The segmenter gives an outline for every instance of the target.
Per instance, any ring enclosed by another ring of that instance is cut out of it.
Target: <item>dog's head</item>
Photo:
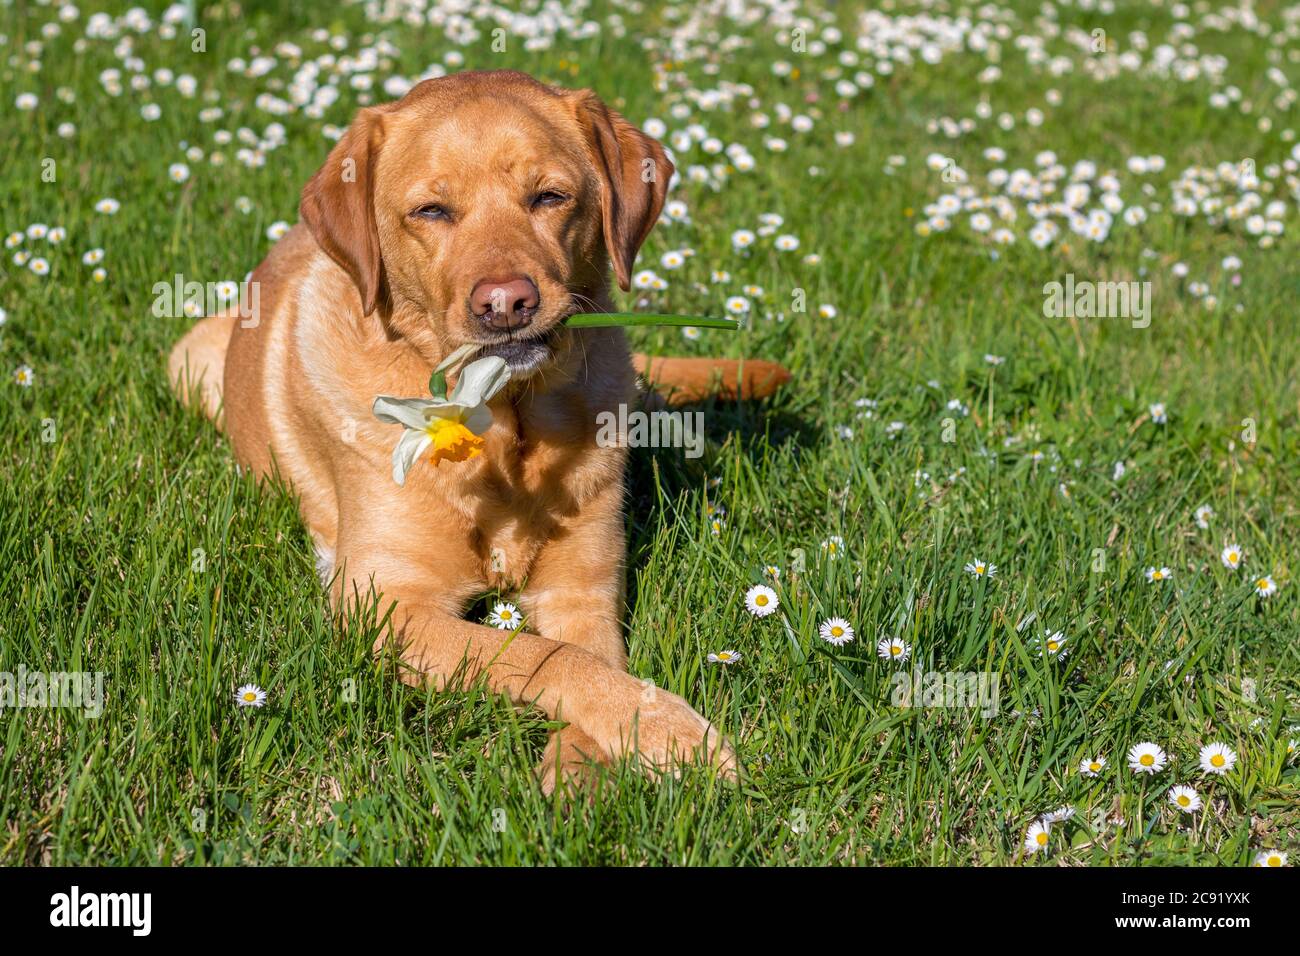
[[[362,110],[304,191],[299,212],[322,247],[355,281],[367,317],[381,306],[391,327],[433,358],[469,342],[484,344],[480,355],[500,354],[521,377],[555,362],[571,348],[571,333],[560,324],[574,312],[597,310],[591,300],[605,297],[609,263],[626,291],[637,252],[660,214],[673,168],[660,145],[607,107],[590,91],[568,91],[546,86],[521,73],[494,70],[423,81],[398,102]]]

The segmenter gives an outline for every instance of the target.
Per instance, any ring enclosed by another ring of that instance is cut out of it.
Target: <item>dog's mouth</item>
[[[513,376],[528,375],[540,369],[552,359],[561,327],[557,325],[539,334],[528,335],[526,331],[495,342],[482,344],[475,357],[497,356],[505,360]]]

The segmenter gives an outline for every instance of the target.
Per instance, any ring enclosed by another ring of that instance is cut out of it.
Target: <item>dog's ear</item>
[[[383,136],[381,108],[365,108],[360,111],[322,166],[302,190],[299,214],[323,250],[351,276],[360,293],[365,314],[369,315],[377,308],[383,283],[383,270],[373,204],[374,170]]]
[[[608,109],[594,93],[584,90],[577,94],[577,114],[587,136],[587,145],[601,182],[603,233],[619,286],[625,291],[630,288],[631,271],[639,250],[660,215],[674,167],[659,142],[636,128],[615,111]]]

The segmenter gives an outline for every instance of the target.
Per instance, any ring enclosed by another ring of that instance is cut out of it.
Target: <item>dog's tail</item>
[[[731,401],[768,397],[791,378],[790,373],[778,363],[754,359],[739,360],[706,358],[652,358],[640,353],[633,355],[635,369],[648,385],[671,405],[682,405],[701,401],[712,396]]]

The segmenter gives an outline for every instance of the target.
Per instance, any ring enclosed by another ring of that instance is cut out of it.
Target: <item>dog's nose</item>
[[[494,329],[507,330],[525,327],[531,322],[540,301],[539,291],[533,282],[525,277],[515,277],[504,280],[481,280],[475,286],[470,297],[472,311]]]

